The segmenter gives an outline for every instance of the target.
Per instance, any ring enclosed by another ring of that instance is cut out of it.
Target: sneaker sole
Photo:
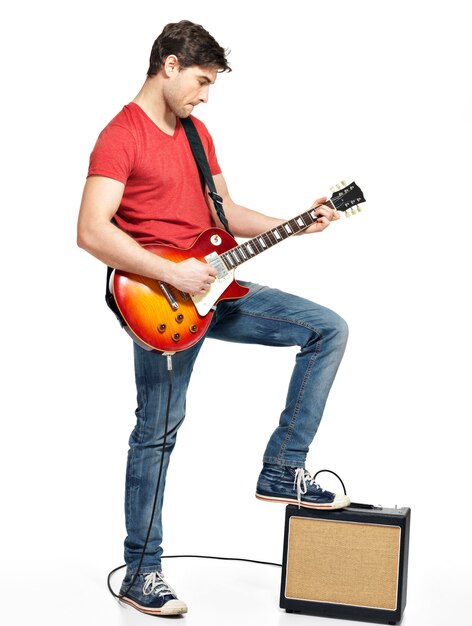
[[[267,496],[257,493],[255,495],[257,499],[265,501],[286,504],[296,504],[305,508],[325,510],[334,510],[347,507],[352,503],[347,496],[337,496],[338,499],[330,503],[317,504],[301,501],[300,502],[295,498]]]
[[[178,600],[171,600],[160,608],[153,608],[142,605],[127,596],[119,597],[121,602],[125,603],[143,613],[150,615],[175,615],[187,613],[188,609],[186,604],[182,601]]]

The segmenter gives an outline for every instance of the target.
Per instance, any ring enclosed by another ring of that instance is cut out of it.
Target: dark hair
[[[171,23],[166,26],[154,43],[151,51],[149,68],[147,73],[148,77],[156,75],[167,57],[172,54],[178,58],[180,67],[187,68],[192,66],[211,67],[217,67],[219,72],[231,71],[226,56],[229,52],[221,47],[216,41],[201,25],[195,24],[187,20],[176,23]]]

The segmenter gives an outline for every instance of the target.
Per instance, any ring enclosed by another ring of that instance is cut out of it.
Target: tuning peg
[[[357,205],[356,210],[357,208],[357,212],[362,212],[362,207],[359,205]]]
[[[337,183],[336,186],[336,187],[339,191],[341,189],[341,185]]]
[[[357,212],[356,207],[352,207],[351,210],[351,215],[355,215]]]
[[[349,208],[348,210],[345,211],[345,215],[347,219],[348,218],[351,217],[351,213]]]
[[[342,180],[341,183],[344,188],[347,184],[348,183],[344,180]]]

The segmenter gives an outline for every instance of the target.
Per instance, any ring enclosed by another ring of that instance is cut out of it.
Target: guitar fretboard
[[[304,230],[317,221],[318,217],[315,213],[315,209],[312,209],[299,215],[227,251],[220,256],[228,270],[233,269],[243,263],[284,240]],[[336,199],[334,197],[327,201],[336,209]]]

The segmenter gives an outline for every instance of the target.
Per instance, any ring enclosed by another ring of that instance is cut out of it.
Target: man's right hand
[[[182,291],[194,295],[201,294],[207,292],[216,279],[217,273],[215,268],[208,264],[200,261],[194,258],[190,258],[177,263],[170,262],[169,270],[165,272],[165,281]]]

